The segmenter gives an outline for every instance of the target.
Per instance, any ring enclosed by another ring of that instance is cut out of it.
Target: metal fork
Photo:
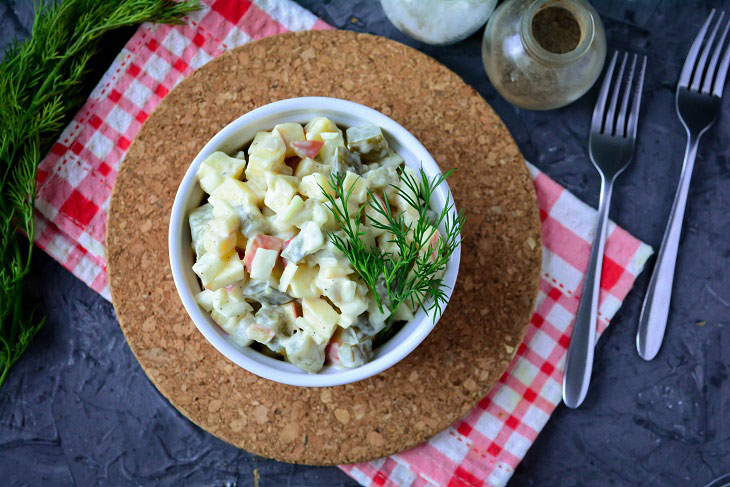
[[[637,336],[637,347],[639,355],[646,360],[652,360],[657,354],[663,339],[667,322],[679,242],[689,187],[700,138],[710,128],[721,109],[721,99],[730,61],[730,45],[722,52],[730,23],[726,23],[719,40],[715,42],[725,14],[721,13],[709,36],[708,31],[716,12],[713,9],[694,41],[682,69],[676,93],[676,107],[677,113],[687,133],[686,151],[678,186],[655,266],[641,312]]]
[[[589,384],[592,370],[596,331],[601,273],[610,203],[615,178],[629,166],[635,143],[642,89],[646,65],[646,58],[624,53],[618,72],[614,80],[614,72],[619,54],[615,52],[606,73],[593,114],[589,142],[590,159],[601,176],[601,189],[596,230],[589,263],[569,347],[563,383],[563,401],[569,408],[576,408],[584,401]],[[631,60],[628,75],[624,75],[630,56]],[[620,92],[624,93],[618,106]],[[639,62],[638,75],[634,80]]]

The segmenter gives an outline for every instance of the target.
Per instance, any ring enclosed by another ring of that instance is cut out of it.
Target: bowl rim
[[[411,323],[420,319],[413,330],[391,350],[359,367],[323,374],[309,374],[303,371],[296,372],[264,363],[262,358],[297,368],[288,362],[277,361],[251,349],[256,358],[222,336],[211,324],[212,318],[205,316],[185,282],[185,274],[193,270],[184,270],[182,262],[183,243],[178,238],[187,222],[187,206],[189,194],[196,189],[198,167],[207,156],[223,147],[238,130],[254,125],[262,119],[280,114],[305,110],[310,118],[330,112],[342,112],[362,119],[381,127],[389,138],[394,138],[402,145],[421,155],[421,165],[430,177],[441,172],[439,166],[423,145],[407,130],[385,114],[364,105],[347,100],[327,97],[296,97],[272,102],[245,113],[228,124],[215,134],[202,148],[189,165],[177,190],[171,212],[168,233],[168,247],[170,263],[174,284],[186,311],[198,330],[217,351],[240,367],[263,378],[292,386],[319,387],[333,386],[356,382],[383,372],[409,355],[426,337],[433,329],[448,305],[457,278],[460,262],[461,242],[451,256],[444,277],[446,286],[447,302],[436,316],[426,314],[421,306]],[[456,214],[455,201],[445,180],[435,194],[441,196],[441,204],[454,204],[452,211]],[[260,130],[270,130],[269,126],[256,128]]]

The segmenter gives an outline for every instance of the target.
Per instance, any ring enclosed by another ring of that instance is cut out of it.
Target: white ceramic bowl
[[[356,103],[339,99],[320,97],[301,97],[274,102],[249,112],[232,122],[215,135],[200,151],[188,169],[177,191],[171,215],[169,233],[169,252],[173,278],[182,302],[197,328],[216,349],[239,366],[261,377],[290,385],[315,387],[340,385],[364,379],[381,372],[404,358],[419,345],[434,327],[440,315],[433,318],[420,309],[413,320],[404,325],[398,333],[375,351],[371,361],[359,367],[351,369],[337,369],[329,365],[316,374],[309,374],[288,363],[271,358],[250,348],[237,346],[215,323],[207,312],[199,307],[194,298],[201,289],[198,279],[192,269],[194,263],[188,219],[189,212],[201,204],[203,193],[195,177],[201,162],[216,150],[232,154],[252,140],[257,131],[271,130],[276,124],[290,122],[306,123],[315,116],[326,116],[341,126],[354,126],[369,123],[381,127],[391,147],[405,159],[407,165],[415,169],[422,166],[430,178],[440,172],[439,167],[421,143],[398,123],[377,111]],[[449,298],[457,277],[460,258],[460,247],[453,253],[443,280],[448,288],[446,293]],[[436,191],[431,204],[436,208],[442,208],[447,201],[453,201],[447,184],[443,183]]]

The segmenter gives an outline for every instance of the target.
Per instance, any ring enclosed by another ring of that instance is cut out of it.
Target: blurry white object
[[[462,40],[475,32],[484,25],[495,8],[496,0],[381,0],[381,4],[389,20],[401,31],[415,39],[433,45],[448,45]]]

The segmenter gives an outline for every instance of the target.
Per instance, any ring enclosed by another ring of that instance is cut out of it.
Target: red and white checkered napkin
[[[536,189],[542,225],[543,247],[542,273],[536,305],[526,335],[510,365],[497,384],[466,416],[423,444],[407,452],[364,464],[341,466],[345,471],[364,486],[428,486],[473,487],[505,485],[560,401],[564,363],[573,321],[578,305],[583,275],[588,263],[597,213],[532,165],[527,163]],[[606,329],[652,252],[651,248],[611,222],[604,257],[600,296],[598,331],[599,336]]]
[[[204,10],[190,15],[183,26],[143,25],[130,40],[41,164],[38,179],[36,244],[104,297],[110,298],[106,276],[104,239],[107,207],[115,177],[128,147],[150,112],[169,91],[189,73],[225,51],[257,38],[287,31],[330,27],[307,11],[288,0],[203,0]],[[377,486],[461,486],[504,485],[560,400],[561,373],[584,270],[588,262],[595,212],[534,167],[529,166],[536,187],[542,222],[544,261],[537,305],[526,336],[507,372],[490,393],[466,416],[424,444],[408,452],[366,464],[341,466],[343,470],[362,484]],[[606,248],[601,295],[599,333],[605,329],[653,250],[611,223]]]
[[[332,28],[308,11],[288,0],[202,0],[203,9],[186,17],[186,24],[178,26],[144,24],[140,27],[116,58],[79,112],[63,132],[39,166],[36,205],[36,244],[104,297],[111,300],[107,282],[104,247],[107,210],[117,171],[131,142],[152,110],[173,87],[193,71],[224,52],[253,40],[288,31]]]

